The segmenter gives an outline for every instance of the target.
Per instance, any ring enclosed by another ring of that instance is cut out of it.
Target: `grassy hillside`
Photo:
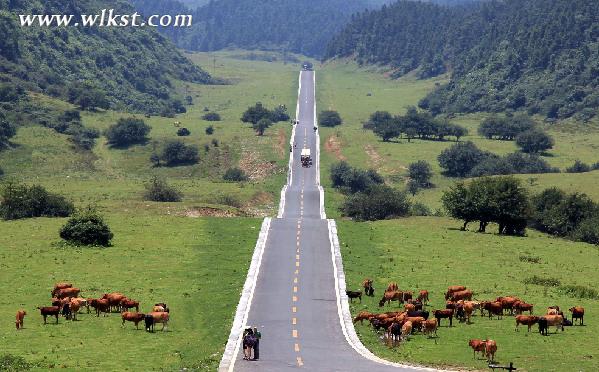
[[[362,304],[355,302],[351,306],[352,314],[364,310],[378,312],[395,310],[398,305],[386,306],[383,311],[377,306],[380,295],[390,281],[396,281],[401,289],[412,290],[426,289],[430,291],[431,305],[427,310],[445,308],[443,295],[448,285],[464,285],[472,289],[479,300],[493,299],[498,296],[515,295],[533,304],[535,314],[543,314],[547,306],[559,305],[562,309],[577,305],[584,306],[588,315],[584,327],[567,327],[563,333],[543,337],[535,330],[528,335],[525,327],[516,333],[514,317],[504,316],[502,320],[474,317],[471,325],[455,323],[451,329],[444,320],[436,341],[417,334],[396,349],[388,349],[368,325],[357,325],[357,330],[363,342],[376,354],[391,360],[439,366],[464,367],[482,370],[486,369],[485,360],[474,360],[467,341],[472,338],[492,338],[498,342],[497,362],[502,365],[513,362],[519,371],[561,371],[566,370],[593,371],[599,368],[597,347],[594,342],[586,342],[599,328],[591,315],[599,311],[598,299],[583,299],[567,295],[557,287],[526,285],[523,281],[534,276],[559,279],[561,286],[578,285],[594,289],[599,278],[595,268],[599,262],[599,251],[592,245],[556,239],[531,231],[526,239],[458,231],[459,224],[452,220],[426,217],[370,223],[339,222],[339,235],[349,289],[358,289],[366,276],[374,279],[375,297],[365,299]]]

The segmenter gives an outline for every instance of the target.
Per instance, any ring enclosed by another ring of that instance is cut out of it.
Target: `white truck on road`
[[[302,165],[302,167],[310,167],[312,164],[312,162],[310,150],[311,149],[305,148],[301,150],[301,157],[300,157]]]

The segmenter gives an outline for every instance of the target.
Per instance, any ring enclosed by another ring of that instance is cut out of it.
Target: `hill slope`
[[[595,92],[599,84],[599,45],[596,40],[599,35],[599,3],[593,0],[582,0],[574,2],[567,0],[507,0],[484,2],[468,6],[446,7],[424,3],[401,1],[377,11],[365,12],[354,18],[350,24],[333,39],[328,48],[326,58],[355,57],[358,62],[389,65],[396,69],[397,77],[418,68],[420,77],[435,76],[449,71],[453,74],[451,82],[424,100],[421,105],[436,113],[445,112],[503,111],[507,109],[526,110],[530,113],[541,113],[550,118],[566,118],[576,114],[582,119],[588,119],[594,115],[599,105],[599,95]]]
[[[154,113],[170,112],[174,105],[171,78],[200,83],[211,82],[210,76],[179,53],[169,41],[155,31],[148,28],[121,27],[117,28],[101,27],[19,27],[16,14],[97,14],[104,8],[113,8],[122,14],[132,14],[135,10],[125,1],[84,0],[75,2],[28,0],[16,2],[0,1],[0,29],[3,35],[0,39],[0,81],[6,81],[25,86],[27,90],[40,91],[64,99],[69,98],[69,89],[82,86],[99,89],[107,94],[110,107],[115,109]]]

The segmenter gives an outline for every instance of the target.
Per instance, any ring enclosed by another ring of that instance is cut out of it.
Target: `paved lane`
[[[327,219],[321,219],[321,204],[317,171],[317,158],[312,168],[301,168],[300,153],[303,147],[310,148],[313,157],[317,156],[317,139],[314,129],[314,72],[304,72],[300,75],[301,87],[299,95],[299,123],[296,127],[295,136],[296,148],[294,152],[291,181],[287,188],[282,218],[272,219],[248,318],[248,324],[259,326],[263,336],[260,346],[260,361],[244,361],[241,348],[237,354],[234,369],[238,371],[280,371],[302,369],[309,371],[368,371],[407,370],[376,363],[364,358],[349,345],[343,334],[337,308],[334,273]]]

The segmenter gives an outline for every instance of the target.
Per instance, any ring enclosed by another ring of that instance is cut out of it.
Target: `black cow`
[[[145,330],[149,332],[154,332],[154,318],[151,314],[147,314],[144,319],[145,323]]]
[[[68,320],[72,319],[71,318],[71,311],[69,303],[65,303],[62,307],[62,312],[61,310],[62,316],[63,316]]]
[[[360,291],[352,291],[346,290],[346,294],[349,298],[351,303],[352,302],[354,298],[359,298],[361,304],[362,292]]]
[[[430,315],[428,311],[418,310],[414,310],[416,311],[411,311],[407,312],[407,316],[410,317],[422,317],[426,320],[428,320],[429,316]]]
[[[540,334],[543,335],[547,335],[548,333],[548,323],[546,318],[544,317],[540,317],[538,321],[539,331]]]

